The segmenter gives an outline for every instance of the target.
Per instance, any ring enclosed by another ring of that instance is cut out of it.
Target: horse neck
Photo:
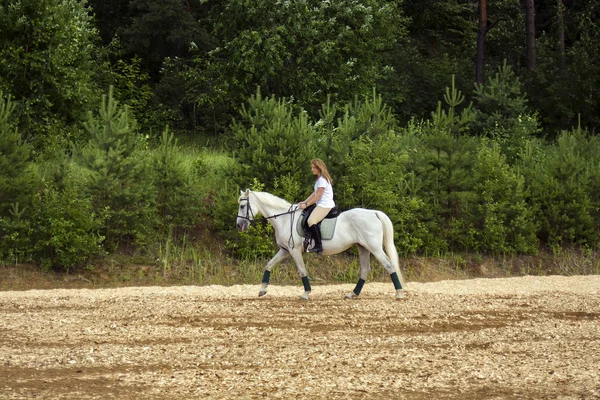
[[[258,212],[264,217],[269,217],[278,214],[283,213],[288,211],[288,207],[278,206],[271,204],[266,203],[262,201],[258,196],[254,196],[254,201],[257,206]]]

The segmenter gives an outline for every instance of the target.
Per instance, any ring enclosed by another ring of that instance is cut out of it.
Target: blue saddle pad
[[[328,240],[332,239],[334,234],[337,221],[338,217],[334,218],[326,218],[320,223],[321,235],[322,240]],[[303,218],[299,218],[297,224],[297,231],[301,237],[304,237],[305,235],[302,225],[303,223]]]

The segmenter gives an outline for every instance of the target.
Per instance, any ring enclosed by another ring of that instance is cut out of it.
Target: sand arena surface
[[[0,398],[95,399],[120,398],[165,399],[209,398],[214,399],[292,399],[591,399],[600,398],[600,276],[559,277],[555,276],[409,283],[405,300],[395,301],[392,283],[367,283],[359,300],[343,300],[343,295],[353,289],[353,285],[314,285],[310,302],[298,300],[302,286],[271,286],[267,297],[257,298],[259,286],[153,287],[112,289],[0,292]]]

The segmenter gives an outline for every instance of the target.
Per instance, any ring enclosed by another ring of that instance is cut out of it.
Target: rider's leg
[[[332,208],[324,208],[317,206],[313,211],[310,216],[307,223],[311,231],[315,244],[313,248],[308,251],[311,252],[315,252],[321,254],[323,250],[322,247],[320,227],[318,223],[322,221]]]

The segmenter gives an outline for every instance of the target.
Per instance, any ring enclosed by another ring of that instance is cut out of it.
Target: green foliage
[[[347,0],[332,2],[313,1],[283,2],[276,0],[228,0],[219,3],[212,8],[207,18],[213,23],[213,36],[216,42],[210,51],[199,51],[193,56],[193,65],[183,65],[182,75],[187,84],[188,99],[201,110],[237,107],[251,95],[251,90],[258,86],[280,98],[292,99],[311,114],[316,112],[329,93],[338,101],[351,101],[356,93],[361,93],[373,87],[384,72],[383,55],[404,32],[405,21],[395,3],[379,0]]]
[[[364,136],[352,143],[347,172],[341,180],[345,189],[342,193],[346,194],[351,193],[353,198],[340,198],[344,203],[353,207],[361,207],[382,210],[390,217],[395,227],[396,245],[401,253],[406,254],[417,252],[423,244],[423,237],[427,234],[422,222],[418,220],[419,213],[424,204],[422,200],[415,196],[414,176],[407,172],[406,165],[409,160],[409,153],[400,146],[396,136],[392,132],[378,136],[374,139]]]
[[[511,68],[505,62],[503,66],[498,68],[498,72],[492,77],[488,79],[485,85],[476,85],[474,93],[475,117],[472,125],[474,132],[480,135],[494,138],[500,144],[503,151],[508,157],[509,162],[513,163],[527,140],[538,135],[540,131],[538,124],[537,117],[530,113],[527,105],[528,101],[526,94],[522,92],[522,84]]]
[[[476,118],[473,125],[478,133],[495,137],[502,136],[508,134],[517,123],[519,118],[526,115],[528,113],[526,96],[522,92],[521,83],[512,70],[505,62],[503,66],[499,68],[495,76],[488,79],[485,85],[476,85],[475,90],[475,96]]]
[[[128,242],[134,239],[142,242],[154,227],[154,208],[155,190],[151,175],[148,171],[147,158],[141,149],[143,143],[141,137],[135,132],[135,121],[130,118],[127,106],[120,108],[110,88],[108,96],[103,96],[99,113],[96,117],[90,112],[85,126],[92,137],[89,143],[81,151],[80,160],[88,174],[87,188],[94,201],[94,210],[104,218],[103,234],[106,238],[107,248],[113,248],[122,241]]]
[[[243,105],[241,113],[241,120],[234,120],[232,128],[236,145],[235,156],[239,163],[236,169],[231,171],[235,182],[244,187],[255,178],[259,181],[265,183],[265,190],[272,192],[275,186],[276,180],[283,176],[296,176],[301,171],[305,171],[309,168],[310,160],[315,157],[315,129],[308,116],[302,109],[295,113],[291,105],[282,99],[277,99],[273,96],[267,99],[262,97],[258,89],[256,94],[249,99],[247,108]],[[301,184],[307,184],[307,180],[301,179]]]
[[[421,180],[422,192],[429,194],[424,198],[433,219],[429,221],[430,229],[434,235],[446,238],[450,246],[456,245],[460,248],[469,248],[473,246],[472,240],[465,241],[464,232],[473,229],[468,221],[475,199],[472,189],[474,184],[472,170],[478,143],[476,139],[466,136],[453,137],[449,131],[440,130],[433,121],[425,127],[426,135],[423,140],[424,150],[415,163],[417,177]]]
[[[420,194],[427,194],[424,199],[428,208],[426,222],[430,233],[437,237],[430,242],[433,252],[446,250],[447,246],[456,247],[461,249],[474,247],[472,228],[469,218],[475,197],[472,190],[474,184],[471,172],[478,143],[476,139],[468,135],[473,113],[470,105],[458,112],[457,107],[464,102],[464,96],[454,87],[454,80],[451,88],[447,88],[444,99],[448,107],[444,109],[439,101],[436,112],[432,112],[431,119],[422,124],[422,149],[415,154],[412,170],[420,184],[421,190]]]
[[[26,138],[45,139],[47,125],[73,123],[81,119],[88,104],[96,99],[96,89],[93,78],[97,69],[93,60],[97,35],[92,25],[92,19],[84,3],[77,0],[7,0],[0,3],[0,90],[10,93],[18,104],[17,114],[20,127]],[[43,147],[42,141],[38,147]]]
[[[361,102],[357,96],[353,103],[346,104],[343,108],[331,103],[329,98],[321,107],[320,119],[315,125],[320,142],[323,146],[324,156],[336,185],[335,191],[336,195],[336,201],[343,207],[351,207],[354,200],[353,185],[346,182],[347,172],[352,163],[350,159],[353,149],[353,143],[362,138],[370,138],[376,140],[380,136],[384,136],[395,130],[395,120],[389,108],[384,104],[381,96],[373,88],[371,96],[365,95]],[[338,116],[338,110],[342,110],[341,116]]]
[[[81,182],[69,177],[64,188],[60,190],[48,184],[39,195],[35,205],[35,211],[31,225],[36,228],[32,230],[31,244],[33,252],[32,257],[33,261],[40,264],[44,269],[62,269],[67,271],[75,267],[85,265],[92,256],[102,254],[101,244],[104,238],[99,232],[102,226],[102,217],[94,212],[91,199],[86,193]]]
[[[477,196],[477,205],[473,216],[478,244],[474,249],[479,251],[498,254],[509,253],[535,254],[537,251],[536,226],[533,219],[533,214],[526,202],[524,177],[510,167],[501,153],[498,145],[492,142],[484,142],[477,155],[473,171],[475,184],[474,189]]]
[[[124,55],[129,58],[133,56],[143,58],[146,70],[154,79],[158,76],[165,57],[185,57],[189,55],[190,43],[201,43],[206,41],[205,25],[198,22],[199,15],[197,10],[201,10],[198,0],[183,2],[179,0],[128,0],[126,13],[130,16],[128,24],[121,24],[119,32],[122,39]],[[190,4],[195,3],[193,8]]]
[[[304,191],[299,179],[295,176],[289,174],[276,178],[275,178],[273,194],[277,196],[285,199],[291,203],[294,203],[300,199],[306,196],[306,194]]]
[[[202,196],[198,182],[200,175],[196,172],[196,167],[183,153],[172,133],[166,128],[163,133],[159,147],[152,154],[152,167],[155,177],[155,183],[157,190],[157,200],[156,205],[161,222],[164,227],[190,228],[199,224]]]
[[[23,143],[20,134],[11,122],[11,116],[15,107],[11,100],[10,95],[6,100],[0,90],[0,217],[7,216],[9,211],[13,208],[13,204],[20,204],[20,209],[22,210],[29,206],[33,198],[33,193],[35,189],[35,183],[33,175],[29,165],[30,148],[27,144]]]
[[[110,85],[114,86],[116,98],[123,104],[127,104],[136,120],[142,127],[153,127],[155,118],[151,104],[153,95],[151,87],[149,83],[149,75],[141,70],[141,64],[142,60],[137,56],[128,61],[117,59],[114,64]]]
[[[543,148],[541,152],[535,152],[533,146],[528,146],[522,156],[523,160],[521,169],[526,179],[526,184],[529,190],[530,201],[535,211],[535,219],[540,222],[538,238],[552,247],[567,245],[587,245],[593,247],[597,246],[597,232],[592,215],[593,205],[589,191],[590,173],[597,162],[590,163],[582,154],[584,148],[590,143],[587,139],[576,133],[564,132],[557,140],[555,144],[551,144]]]
[[[9,211],[7,215],[0,216],[0,232],[2,235],[2,240],[0,243],[0,260],[5,261],[14,262],[15,264],[30,261],[31,248],[32,246],[31,238],[34,228],[28,218],[24,215],[27,208],[20,208],[18,203],[14,203]]]

